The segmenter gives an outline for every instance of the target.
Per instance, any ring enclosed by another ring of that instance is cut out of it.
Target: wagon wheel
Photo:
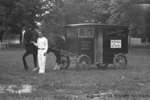
[[[69,56],[62,56],[61,59],[61,69],[67,69],[70,65],[70,60]]]
[[[125,55],[123,54],[119,54],[115,55],[113,59],[113,63],[115,67],[126,68],[127,66],[127,59]]]
[[[91,60],[89,56],[85,55],[80,55],[78,58],[78,63],[80,67],[87,68],[87,66],[91,64]]]

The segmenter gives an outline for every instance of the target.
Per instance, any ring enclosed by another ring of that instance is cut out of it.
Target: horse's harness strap
[[[44,50],[44,48],[37,48],[40,50]]]

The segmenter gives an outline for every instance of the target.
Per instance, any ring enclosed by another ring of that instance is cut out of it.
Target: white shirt
[[[48,48],[48,41],[46,37],[39,37],[37,40],[37,45],[39,50],[43,50],[43,52],[47,52]]]

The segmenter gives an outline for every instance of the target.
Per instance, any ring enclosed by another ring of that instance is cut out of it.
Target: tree
[[[34,29],[36,26],[36,21],[40,21],[44,22],[42,28],[45,34],[50,37],[50,36],[55,34],[56,33],[60,34],[61,32],[62,34],[62,29],[65,24],[75,23],[88,22],[94,22],[99,23],[110,24],[127,25],[132,26],[132,29],[141,28],[142,30],[144,25],[143,24],[142,16],[143,16],[138,9],[134,6],[135,2],[140,2],[140,0],[0,0],[0,32],[3,33],[16,34],[20,34],[23,27],[30,27]]]
[[[37,21],[41,21],[43,17],[46,13],[47,12],[51,10],[50,5],[54,2],[51,0],[19,0],[0,0],[0,32],[1,33],[5,32],[3,33],[16,34],[21,34],[22,28],[24,27],[33,28],[37,27],[35,22]],[[0,37],[2,37],[3,34],[0,34],[1,35]],[[47,6],[49,7],[44,7]]]

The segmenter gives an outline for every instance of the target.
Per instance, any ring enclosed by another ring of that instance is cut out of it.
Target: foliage
[[[140,5],[141,4],[146,2],[147,1],[137,0],[94,0],[93,7],[94,9],[95,21],[101,23],[111,24],[124,25],[128,25],[130,30],[130,33],[133,34],[148,34],[147,30],[148,31],[147,27],[148,27],[149,24],[147,23],[148,19],[146,16],[148,16],[149,12],[143,9]],[[144,26],[148,26],[146,27]],[[145,33],[146,31],[147,33]]]
[[[5,33],[12,34],[21,34],[22,28],[24,27],[33,28],[37,27],[35,21],[41,21],[44,15],[45,13],[46,15],[46,11],[51,10],[50,7],[52,6],[44,7],[44,6],[49,4],[50,6],[52,0],[44,0],[46,1],[40,0],[0,0],[0,32],[4,31]],[[50,1],[49,2],[49,3],[46,2]]]
[[[62,29],[65,24],[75,23],[88,22],[94,22],[99,23],[110,24],[127,25],[132,26],[132,29],[140,29],[142,30],[144,26],[143,20],[141,19],[144,19],[143,16],[142,10],[138,9],[137,8],[137,7],[133,5],[141,0],[0,0],[0,29],[1,37],[3,30],[5,33],[14,34],[20,34],[23,27],[28,27],[35,28],[36,26],[35,21],[42,21],[43,23],[42,29],[44,33],[48,36],[50,36],[56,33],[60,34],[62,33]]]

